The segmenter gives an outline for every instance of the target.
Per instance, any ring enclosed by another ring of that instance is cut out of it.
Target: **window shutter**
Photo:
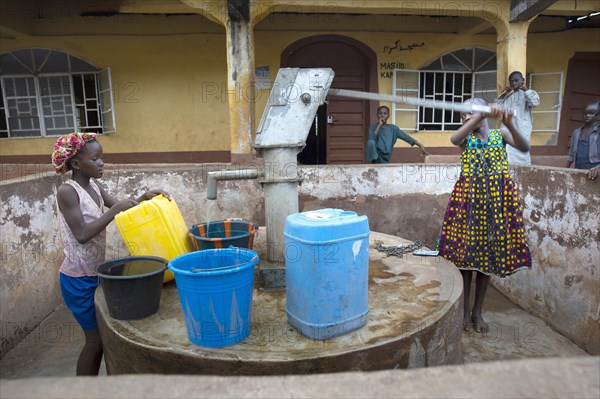
[[[527,86],[537,92],[540,98],[540,105],[532,108],[532,122],[533,128],[532,132],[553,133],[557,133],[559,128],[560,119],[563,82],[563,72],[549,72],[547,73],[533,73],[529,75]],[[558,135],[554,135],[555,141]]]
[[[497,74],[496,69],[492,71],[485,71],[473,72],[473,79],[472,92],[473,98],[480,98],[484,99],[488,103],[493,103],[496,101],[497,89]]]
[[[396,96],[418,98],[419,94],[420,76],[419,71],[415,70],[395,69],[393,76],[393,83],[392,94]],[[392,106],[392,123],[396,125],[404,131],[418,132],[419,108],[417,105],[412,105],[400,103],[394,103]]]
[[[99,72],[99,87],[101,106],[101,111],[103,130],[104,134],[116,132],[116,127],[114,107],[114,101],[112,81],[110,68],[105,68]]]

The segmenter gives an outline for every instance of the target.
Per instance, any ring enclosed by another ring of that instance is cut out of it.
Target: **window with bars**
[[[408,70],[396,69],[394,75],[393,89],[396,96],[410,96],[430,100],[452,102],[462,102],[473,97],[480,97],[489,102],[493,102],[496,95],[496,60],[495,53],[481,48],[464,48],[442,56],[421,70]],[[455,130],[461,125],[459,113],[455,111],[438,109],[422,106],[410,106],[402,104],[394,104],[392,113],[393,123],[406,131],[417,131],[421,130],[438,131],[446,131]]]
[[[420,72],[421,83],[423,82],[419,88],[419,97],[425,99],[438,101],[455,102],[462,102],[472,97],[472,77],[471,73],[459,72]],[[459,113],[448,110],[420,107],[418,130],[439,130],[444,131],[457,129],[461,124]]]
[[[115,131],[114,104],[109,69],[100,70],[91,64],[69,54],[54,50],[36,48],[21,50],[0,54],[0,86],[2,94],[0,101],[0,138],[39,137],[60,135],[75,131],[89,131],[99,133],[111,133]]]

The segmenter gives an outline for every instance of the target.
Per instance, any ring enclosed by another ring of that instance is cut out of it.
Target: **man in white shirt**
[[[532,108],[539,105],[540,101],[538,93],[534,90],[527,88],[525,80],[521,72],[515,71],[509,75],[509,84],[498,98],[497,103],[503,106],[516,109],[516,114],[513,121],[530,144],[532,129]],[[531,157],[529,152],[523,152],[511,146],[507,146],[506,149],[509,164],[518,164],[531,165]]]

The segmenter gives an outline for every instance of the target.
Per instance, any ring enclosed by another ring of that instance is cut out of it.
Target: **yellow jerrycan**
[[[188,228],[175,201],[169,199],[162,195],[158,195],[127,210],[119,213],[114,218],[119,231],[129,251],[131,256],[141,256],[145,255],[161,257],[169,261],[178,256],[193,251],[188,235]],[[173,272],[167,269],[164,276],[163,283],[174,279]],[[124,270],[124,275],[137,273],[134,270]]]

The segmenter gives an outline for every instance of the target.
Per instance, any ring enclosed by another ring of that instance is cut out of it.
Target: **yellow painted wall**
[[[117,133],[102,137],[101,142],[106,153],[136,152],[193,151],[229,150],[229,125],[226,83],[225,35],[194,35],[147,37],[128,36],[118,37],[105,36],[53,37],[48,38],[36,37],[0,42],[3,51],[34,47],[58,49],[79,57],[101,68],[111,67],[114,91]],[[27,155],[50,154],[55,138],[36,138],[32,139],[13,139],[0,141],[0,155]]]
[[[372,49],[376,53],[378,60],[378,83],[380,93],[392,94],[392,79],[380,75],[388,69],[381,69],[382,64],[394,62],[403,64],[405,69],[419,69],[427,65],[442,55],[464,47],[476,46],[496,52],[496,35],[482,35],[460,36],[447,34],[370,32],[332,32],[328,31],[312,32],[259,32],[255,34],[256,45],[256,66],[271,65],[272,80],[274,81],[277,69],[274,65],[279,65],[280,53],[289,45],[302,38],[319,34],[338,34],[350,37],[360,41]],[[581,29],[555,33],[544,33],[530,34],[528,38],[527,63],[527,73],[563,72],[563,86],[566,79],[566,74],[569,60],[575,52],[600,51],[600,42],[593,39],[598,36],[600,30],[585,30]],[[411,134],[427,147],[446,147],[451,146],[449,138],[452,132],[421,132]],[[384,46],[391,45],[399,38],[404,44],[425,42],[425,46],[417,48],[410,52],[390,53],[383,51]],[[551,145],[555,143],[556,137],[555,133],[533,133],[532,145]],[[268,92],[257,105],[257,119],[261,116],[268,97]],[[398,140],[396,147],[410,147],[407,143]],[[390,103],[383,102],[380,104],[392,107]]]
[[[42,47],[63,50],[101,67],[111,67],[115,89],[117,133],[101,138],[105,151],[111,153],[181,151],[229,151],[230,139],[227,95],[225,35],[218,32],[190,33],[182,33],[183,27],[175,34],[142,30],[137,34],[135,25],[131,33],[111,35],[101,34],[87,36],[83,33],[52,36],[19,36],[15,39],[0,38],[2,52],[31,47]],[[357,26],[355,30],[335,30],[339,27],[347,28],[348,23],[330,23],[320,20],[315,22],[315,30],[308,24],[288,24],[288,31],[259,24],[254,34],[256,67],[267,66],[271,67],[271,82],[275,79],[283,50],[292,43],[305,37],[321,34],[337,34],[351,37],[372,48],[378,58],[378,69],[384,63],[393,62],[402,63],[406,69],[419,69],[445,53],[468,46],[476,46],[495,51],[497,38],[494,34],[464,35],[429,33],[388,32]],[[529,34],[527,72],[548,72],[563,71],[565,75],[569,59],[576,51],[600,51],[597,38],[599,30],[583,29],[557,33]],[[49,154],[55,138],[22,139],[0,140],[0,155],[38,155]],[[449,133],[422,132],[413,136],[429,147],[450,146]],[[426,43],[423,47],[409,51],[386,54],[383,46],[391,46],[398,38],[404,43]],[[256,125],[260,119],[269,95],[269,90],[259,90],[256,94]],[[377,70],[380,93],[392,93],[392,79],[380,76],[386,69]],[[552,136],[541,134],[533,137],[533,145],[551,143]],[[371,26],[378,26],[378,17],[373,15]],[[243,96],[238,101],[253,101]],[[403,25],[399,24],[396,30],[403,30]],[[399,142],[398,146],[405,146],[405,142]]]
[[[567,76],[568,63],[571,57],[577,52],[600,52],[600,29],[578,29],[555,33],[541,33],[529,35],[528,40],[527,59],[528,57],[527,69],[527,73],[558,72],[563,71],[563,91]],[[556,135],[544,133],[533,133],[531,141],[532,145],[552,145],[556,144]]]
[[[281,52],[288,46],[296,41],[305,37],[321,34],[337,34],[354,38],[372,49],[377,56],[379,93],[392,94],[392,77],[381,77],[381,73],[389,72],[390,70],[380,68],[382,64],[395,62],[399,64],[403,64],[405,69],[418,69],[430,63],[443,54],[463,47],[472,46],[482,47],[495,52],[495,35],[478,35],[459,37],[455,35],[444,35],[428,33],[368,32],[332,32],[324,31],[307,33],[301,32],[258,32],[255,35],[256,66],[265,65],[271,65],[273,81],[277,70],[273,65],[279,66]],[[449,135],[442,133],[424,133],[416,133],[414,137],[427,146],[449,146]],[[384,46],[392,46],[399,39],[406,44],[424,42],[425,46],[409,51],[392,53],[384,52]],[[257,106],[257,116],[259,119],[265,106],[260,102]],[[397,141],[397,147],[408,146],[404,141]],[[391,106],[391,104],[382,102],[381,105]],[[264,96],[265,104],[268,96]],[[370,118],[375,119],[374,114]]]

